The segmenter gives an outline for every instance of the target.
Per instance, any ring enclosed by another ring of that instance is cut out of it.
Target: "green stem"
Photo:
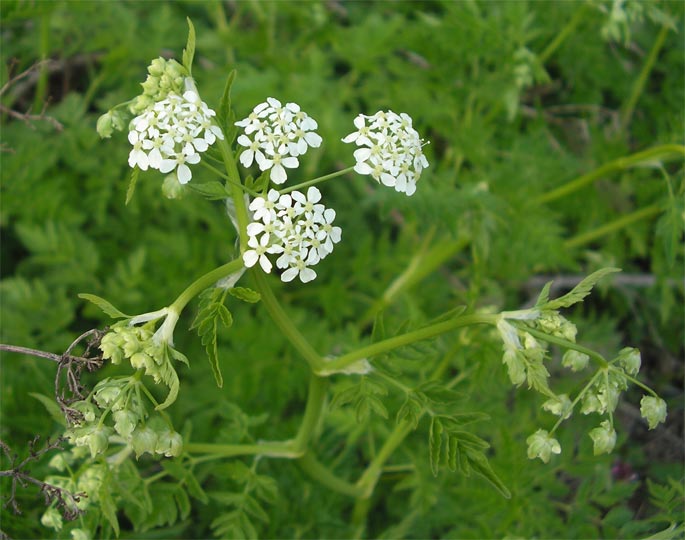
[[[527,333],[544,341],[558,345],[567,349],[572,349],[585,354],[596,361],[600,366],[600,367],[605,369],[609,366],[609,362],[600,354],[592,350],[565,339],[547,334],[524,325],[518,324],[514,321],[509,321],[514,323],[518,328]]]
[[[313,372],[310,376],[309,388],[304,416],[294,442],[294,448],[304,452],[320,420],[322,413],[326,397],[326,392],[328,385],[328,379],[318,377]]]
[[[261,299],[263,304],[278,327],[285,336],[308,363],[310,367],[315,373],[322,369],[324,365],[324,361],[299,331],[285,312],[273,293],[261,268],[254,267],[251,272],[257,289],[261,295]]]
[[[293,448],[292,442],[264,442],[255,444],[227,444],[205,443],[189,443],[184,446],[184,451],[191,453],[202,454],[208,454],[194,459],[194,461],[205,461],[229,457],[251,455],[261,455],[270,457],[281,458],[296,459],[302,457],[302,452],[298,451]]]
[[[323,485],[337,492],[354,497],[361,497],[362,491],[356,486],[335,476],[331,471],[317,460],[311,452],[306,452],[297,462],[304,472]]]
[[[640,220],[658,215],[662,210],[659,205],[652,205],[624,216],[618,219],[592,230],[575,236],[564,242],[564,247],[569,249],[590,243],[596,239],[624,228],[633,223]]]
[[[354,170],[354,166],[345,169],[328,174],[296,185],[279,191],[283,194],[289,193],[295,190],[299,189],[320,183],[345,174],[350,172]]]
[[[214,284],[221,279],[237,272],[241,270],[244,266],[242,258],[238,258],[215,269],[200,277],[185,289],[173,303],[169,306],[168,311],[180,314],[189,301],[201,292]]]
[[[541,64],[544,64],[558,48],[573,32],[581,21],[584,14],[587,8],[588,4],[583,4],[575,13],[571,19],[561,31],[556,36],[553,40],[538,57]]]
[[[570,411],[574,410],[576,406],[587,392],[594,384],[597,379],[601,376],[604,370],[600,368],[578,394],[571,404]],[[566,418],[562,415],[556,422],[552,428],[549,433],[550,435],[554,434],[556,430]]]
[[[622,370],[612,366],[609,368],[617,371],[628,380],[637,386],[641,388],[653,396],[658,398],[659,397],[657,393],[649,387],[644,384],[637,379],[629,375]]]
[[[432,273],[441,265],[463,249],[468,244],[468,240],[448,241],[438,241],[436,245],[429,249],[430,235],[422,245],[401,274],[397,276],[383,294],[366,312],[360,321],[362,326],[371,321],[376,314],[392,303],[399,294],[413,286]]]
[[[648,77],[653,67],[659,53],[664,43],[669,31],[668,27],[664,25],[661,29],[649,54],[638,76],[633,85],[628,99],[622,108],[620,116],[621,127],[626,128],[630,122],[637,102],[644,89]]]
[[[325,368],[326,372],[340,371],[362,359],[368,359],[406,345],[431,338],[458,328],[471,325],[484,324],[497,325],[498,315],[490,315],[472,314],[462,316],[449,320],[437,323],[366,346],[344,355],[332,361],[326,363]]]
[[[359,498],[368,499],[373,492],[382,471],[384,465],[387,460],[408,434],[412,431],[413,427],[411,422],[403,421],[395,427],[386,441],[366,469],[356,484],[357,488],[362,492]]]
[[[229,177],[218,169],[213,166],[204,159],[200,163],[201,165],[215,173],[216,175],[225,180],[228,184],[239,187],[242,191],[246,192],[255,197],[260,195],[255,192],[242,185],[240,182],[236,182]]]
[[[538,197],[535,202],[539,204],[546,203],[563,197],[582,188],[607,174],[656,161],[665,161],[673,159],[682,159],[685,155],[685,146],[673,144],[669,144],[655,147],[627,156],[612,161],[557,188]]]
[[[238,231],[241,255],[247,248],[247,237],[246,230],[249,220],[243,193],[243,188],[233,153],[226,140],[224,139],[218,141],[219,147],[229,180],[230,192],[234,202],[238,227]]]
[[[40,21],[40,55],[41,59],[36,86],[34,101],[34,112],[39,115],[44,108],[48,82],[48,64],[46,60],[48,56],[49,49],[50,23],[51,9],[47,9],[42,15]]]

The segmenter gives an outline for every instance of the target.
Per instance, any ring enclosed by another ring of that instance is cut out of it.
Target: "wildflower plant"
[[[157,170],[167,196],[186,188],[212,199],[225,199],[228,216],[237,230],[234,258],[195,280],[167,306],[139,315],[126,315],[106,300],[90,294],[81,295],[115,320],[98,342],[102,359],[119,368],[118,374],[99,380],[87,394],[69,404],[71,414],[64,434],[72,446],[52,459],[51,484],[88,495],[75,504],[83,513],[76,527],[67,527],[53,503],[43,515],[42,524],[74,538],[96,538],[119,533],[118,507],[124,506],[133,525],[154,522],[154,485],[174,478],[171,498],[175,516],[185,519],[190,515],[190,498],[207,503],[209,497],[194,474],[197,463],[225,460],[230,476],[243,487],[240,493],[219,492],[212,495],[229,509],[211,524],[217,536],[255,537],[254,521],[268,521],[268,508],[279,488],[268,476],[257,472],[258,464],[269,458],[294,460],[309,477],[331,490],[354,499],[354,521],[363,523],[386,463],[413,431],[427,438],[426,462],[435,476],[446,470],[469,476],[473,471],[506,498],[512,494],[488,460],[490,445],[473,425],[489,418],[453,389],[459,380],[444,382],[440,369],[426,381],[409,386],[398,377],[403,365],[385,357],[390,353],[465,327],[490,326],[502,342],[501,364],[514,388],[525,387],[541,395],[539,406],[550,420],[529,435],[519,451],[547,463],[566,450],[556,437],[564,422],[589,414],[597,421],[587,435],[596,454],[613,452],[618,436],[614,413],[622,393],[632,386],[642,389],[641,413],[651,430],[666,419],[666,402],[637,378],[641,363],[639,350],[626,347],[610,358],[577,343],[577,327],[560,312],[582,301],[601,279],[619,270],[609,267],[591,274],[568,293],[552,300],[549,282],[532,308],[494,313],[458,307],[417,328],[386,336],[381,315],[377,316],[371,343],[353,350],[316,351],[279,300],[266,274],[277,274],[287,292],[295,279],[315,291],[318,265],[336,259],[335,245],[349,241],[323,183],[354,173],[372,178],[377,185],[412,197],[421,187],[431,166],[423,150],[429,142],[421,137],[408,113],[387,111],[350,118],[350,133],[340,139],[352,148],[349,167],[295,183],[302,159],[323,147],[316,120],[297,104],[270,97],[253,107],[246,118],[237,121],[229,95],[236,73],[229,74],[223,97],[215,110],[204,102],[192,76],[195,37],[192,23],[182,62],[160,59],[151,62],[142,94],[104,114],[96,126],[103,139],[124,130],[131,145],[128,161],[133,173],[127,199],[132,197],[139,171]],[[201,301],[192,326],[204,346],[218,386],[224,386],[216,334],[234,323],[227,302],[244,301],[266,311],[309,369],[309,384],[301,423],[290,439],[232,444],[195,440],[192,433],[174,425],[166,411],[176,403],[190,359],[174,347],[174,334],[181,315],[195,297]],[[389,419],[386,396],[390,386],[404,398],[381,445],[356,481],[340,478],[314,449],[326,416],[338,408],[353,407],[360,422],[372,414]],[[585,375],[587,379],[576,392],[559,392],[550,367],[558,352],[566,372]],[[199,166],[218,177],[210,182],[198,182],[193,172]],[[331,381],[342,383],[329,401]],[[239,459],[254,456],[252,468]],[[254,289],[241,283],[247,273]]]

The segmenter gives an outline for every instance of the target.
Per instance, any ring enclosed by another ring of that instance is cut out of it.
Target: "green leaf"
[[[190,365],[188,359],[184,354],[177,350],[170,347],[169,346],[169,351],[173,358],[178,361],[181,362],[187,366],[189,366]]]
[[[52,418],[62,426],[66,427],[66,421],[64,416],[59,406],[54,399],[39,393],[34,393],[32,391],[29,395],[41,402],[48,412]]]
[[[246,287],[235,287],[228,289],[229,294],[245,302],[250,303],[256,303],[261,300],[261,296],[258,292]]]
[[[278,497],[278,485],[275,479],[269,476],[263,475],[258,475],[254,477],[255,485],[255,493],[260,499],[269,504],[274,504]]]
[[[419,420],[424,410],[424,406],[414,394],[407,394],[404,402],[398,411],[396,417],[396,421],[398,424],[403,421],[409,422],[414,430],[417,429]]]
[[[234,124],[235,120],[235,114],[232,108],[231,97],[231,89],[236,76],[236,70],[232,69],[228,75],[226,81],[223,94],[220,103],[218,113],[218,120],[226,138],[228,144],[231,145],[237,133],[237,128]]]
[[[490,482],[492,486],[499,491],[501,495],[507,499],[511,499],[511,494],[507,487],[492,469],[485,455],[481,453],[475,453],[473,454],[469,454],[469,461],[472,468]]]
[[[555,394],[550,389],[548,384],[549,372],[541,361],[526,361],[526,375],[529,389],[530,387],[541,393],[550,397],[555,397]]]
[[[456,472],[458,466],[458,462],[459,442],[457,437],[451,434],[447,439],[446,456],[447,454],[447,464],[449,471]]]
[[[438,476],[441,455],[443,427],[439,417],[432,417],[429,432],[429,444],[430,464],[432,472],[434,476]]]
[[[117,511],[117,508],[112,497],[110,490],[111,483],[110,478],[105,478],[98,490],[98,500],[100,509],[114,531],[116,536],[118,537],[120,532],[118,520],[116,515]],[[108,472],[107,477],[111,476]]]
[[[200,485],[196,477],[190,472],[185,478],[185,483],[187,487],[188,492],[191,496],[205,504],[209,503],[209,498],[205,492]]]
[[[200,307],[197,316],[191,325],[191,329],[196,329],[208,356],[209,361],[212,368],[217,386],[221,388],[223,385],[223,378],[220,369],[218,354],[217,334],[219,321],[226,327],[232,326],[232,317],[230,313],[223,303],[227,293],[228,289],[210,288],[200,294]]]
[[[244,507],[246,511],[251,515],[263,522],[268,523],[269,519],[268,514],[264,510],[260,504],[250,495],[246,495],[244,501]]]
[[[191,504],[188,495],[184,489],[180,485],[179,484],[174,492],[174,498],[178,507],[180,516],[181,519],[185,519],[189,516],[191,509]]]
[[[553,281],[548,281],[544,286],[540,293],[536,302],[535,307],[539,307],[549,302],[549,292]]]
[[[189,17],[187,17],[187,20],[189,28],[187,43],[186,47],[183,51],[182,56],[182,61],[183,65],[187,71],[189,76],[192,76],[192,65],[194,57],[195,51],[196,36],[194,27]]]
[[[132,198],[135,192],[136,187],[140,172],[140,170],[137,166],[132,170],[126,194],[125,205],[128,205]]]
[[[169,391],[164,402],[156,406],[154,410],[162,410],[174,403],[177,397],[180,386],[180,382],[177,374],[175,370],[172,366],[169,357],[167,356],[164,364],[160,367],[159,372],[162,382],[168,386]]]
[[[218,181],[210,181],[202,183],[189,182],[186,186],[208,200],[222,200],[231,196],[224,184]]]
[[[78,297],[89,301],[97,306],[106,314],[113,318],[131,318],[131,316],[125,314],[116,308],[109,302],[100,297],[92,294],[84,293],[79,293]]]
[[[569,307],[583,300],[591,291],[594,286],[605,276],[612,273],[620,272],[620,268],[610,268],[599,269],[583,280],[567,294],[540,307],[544,309],[553,310],[565,307]]]

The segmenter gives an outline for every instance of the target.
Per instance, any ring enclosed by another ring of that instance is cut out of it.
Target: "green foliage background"
[[[431,473],[425,420],[391,460],[397,471],[384,475],[371,501],[367,536],[385,538],[636,538],[665,529],[677,513],[683,478],[683,158],[609,172],[577,192],[542,204],[538,197],[613,160],[660,145],[683,144],[684,108],[683,2],[658,2],[662,16],[629,21],[624,42],[601,38],[610,3],[588,2],[330,2],[2,2],[2,83],[46,57],[57,61],[47,70],[20,80],[1,95],[3,106],[22,112],[41,109],[64,125],[60,132],[46,121],[24,122],[2,115],[0,341],[61,353],[82,331],[110,323],[96,308],[77,298],[79,291],[102,295],[130,314],[166,306],[191,280],[233,257],[235,236],[222,205],[191,195],[178,202],[161,197],[161,180],[155,172],[142,173],[134,199],[125,207],[128,143],[122,133],[102,142],[94,131],[98,114],[138,93],[148,62],[159,55],[180,58],[190,16],[199,36],[193,73],[204,101],[216,108],[229,70],[237,69],[232,102],[240,118],[268,96],[299,103],[319,124],[324,146],[308,154],[297,174],[301,181],[352,164],[351,149],[340,142],[357,113],[389,109],[410,113],[421,136],[431,141],[425,149],[431,164],[411,199],[351,174],[321,188],[343,228],[343,241],[317,270],[319,278],[309,286],[272,284],[315,349],[339,355],[368,340],[374,311],[384,307],[386,332],[423,323],[457,305],[496,310],[530,305],[547,277],[585,275],[602,266],[620,266],[625,273],[568,316],[579,325],[579,342],[608,354],[628,345],[642,349],[643,376],[669,403],[669,422],[650,434],[638,416],[639,393],[627,395],[619,409],[619,443],[613,456],[592,456],[589,418],[577,416],[559,434],[564,452],[548,465],[526,459],[525,438],[538,427],[553,424],[536,394],[512,390],[501,361],[501,344],[492,332],[469,328],[393,357],[392,362],[412,388],[443,362],[445,378],[464,377],[456,389],[468,397],[466,408],[491,415],[476,431],[492,445],[491,464],[513,493],[507,501],[480,478]],[[217,389],[198,336],[177,331],[176,344],[191,360],[191,370],[181,370],[181,394],[170,411],[176,425],[192,428],[193,440],[238,441],[288,438],[300,423],[308,370],[258,305],[232,303],[234,326],[219,336],[224,388]],[[269,521],[255,520],[260,537],[345,538],[354,535],[351,500],[317,485],[290,462],[264,459],[258,473],[275,478],[279,492],[266,507]],[[54,366],[42,359],[2,353],[2,440],[22,455],[30,438],[58,434],[60,428],[29,393],[52,394]],[[394,422],[404,396],[391,386],[381,400],[390,418],[371,413],[358,424],[355,411],[345,405],[331,412],[317,444],[317,454],[343,477],[354,480]],[[130,513],[122,522],[122,537],[211,537],[210,523],[225,510],[220,494],[177,519],[160,501],[159,514],[141,525],[146,531],[131,533]],[[43,537],[41,496],[29,488],[17,493],[23,516],[2,508],[2,530],[14,537]],[[199,470],[198,477],[209,494],[240,489],[237,460]],[[651,214],[588,240],[586,234],[655,204]],[[641,88],[641,71],[665,24],[669,29]],[[411,263],[420,271],[394,295],[386,291]],[[38,478],[47,474],[46,458],[31,469]],[[521,67],[521,48],[531,51],[533,60]],[[335,379],[337,392],[358,379]],[[206,170],[196,169],[194,179],[210,178]],[[191,326],[190,313],[178,329]],[[635,110],[626,117],[633,94]]]

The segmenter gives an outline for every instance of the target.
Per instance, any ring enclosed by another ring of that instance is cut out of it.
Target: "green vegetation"
[[[0,343],[53,353],[39,356],[2,350],[0,363],[2,532],[12,538],[683,538],[684,468],[683,427],[685,165],[684,3],[675,1],[431,2],[28,2],[7,0],[0,5],[3,69],[0,96]],[[254,266],[241,275],[250,217],[241,193],[265,194],[269,175],[240,165],[235,124],[269,96],[297,104],[317,121],[322,144],[302,155],[280,190],[354,166],[353,146],[344,142],[357,115],[389,110],[410,114],[429,163],[410,198],[350,170],[317,184],[343,233],[333,252],[316,265],[316,280],[284,282]],[[128,118],[103,141],[95,130],[100,116],[140,94],[148,65],[161,56],[182,84],[190,74],[225,135],[208,149],[184,186],[152,169],[130,172]],[[101,345],[89,351],[73,342],[86,332]],[[78,446],[57,443],[65,431]],[[68,495],[88,492],[77,503]]]

